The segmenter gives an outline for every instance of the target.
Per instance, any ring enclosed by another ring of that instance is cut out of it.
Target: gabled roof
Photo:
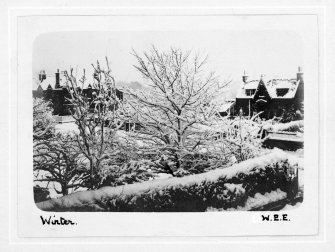
[[[264,81],[262,77],[259,82],[258,86],[254,95],[254,98],[261,101],[262,100],[266,101],[272,98],[271,94],[268,89],[265,81]]]
[[[272,99],[287,99],[294,98],[298,88],[300,81],[295,79],[273,79],[269,81],[266,84],[267,89]],[[277,89],[288,89],[288,92],[283,96],[278,96],[277,93]]]
[[[300,81],[295,79],[271,79],[267,81],[263,81],[264,85],[269,94],[272,99],[290,99],[295,97],[298,88],[300,83]],[[242,86],[238,92],[236,98],[245,99],[253,99],[255,94],[251,95],[253,96],[249,96],[245,93],[247,89],[257,89],[259,85],[261,80],[252,80],[242,85]],[[277,91],[277,89],[288,89],[288,91],[285,95],[281,96],[278,96]]]
[[[46,78],[42,82],[38,80],[37,79],[33,88],[33,90],[37,90],[37,89],[40,85],[42,89],[45,90],[47,89],[49,85],[50,85],[54,90],[56,82],[56,78],[55,75],[47,75]],[[60,74],[60,84],[61,86],[65,86],[66,84],[66,79],[64,75]]]
[[[248,89],[252,89],[256,90],[259,84],[259,80],[253,80],[251,81],[250,81],[242,85],[242,87],[238,92],[236,96],[236,98],[242,98],[240,99],[247,98],[253,98],[254,96],[255,95],[249,96],[246,95],[246,90]]]

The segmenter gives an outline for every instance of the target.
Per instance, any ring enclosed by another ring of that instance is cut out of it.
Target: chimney
[[[247,82],[248,76],[245,70],[244,71],[242,78],[242,80],[245,84]]]
[[[61,88],[60,83],[60,76],[59,69],[57,69],[57,72],[55,74],[55,80],[56,84],[55,82],[55,88],[58,89],[56,88]]]
[[[41,70],[39,74],[39,81],[42,82],[44,82],[42,81],[46,79],[46,75],[44,70]]]
[[[301,67],[299,65],[297,75],[297,82],[299,79],[301,83],[302,81],[302,84],[304,80],[303,79],[303,72]]]

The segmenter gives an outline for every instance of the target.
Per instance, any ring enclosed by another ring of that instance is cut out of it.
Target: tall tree
[[[149,81],[149,88],[144,91],[139,91],[129,90],[130,97],[129,102],[140,129],[136,133],[136,137],[144,142],[148,153],[158,153],[158,158],[155,162],[156,167],[160,170],[176,175],[176,172],[181,169],[190,169],[186,166],[192,162],[202,162],[201,158],[194,160],[195,156],[199,155],[199,152],[210,136],[208,129],[215,124],[218,118],[219,106],[218,100],[228,82],[220,83],[218,79],[213,72],[207,72],[205,68],[207,58],[190,52],[185,52],[179,49],[172,48],[168,51],[159,52],[154,46],[152,50],[141,55],[134,51],[132,52],[138,62],[134,67],[141,73],[143,77]]]

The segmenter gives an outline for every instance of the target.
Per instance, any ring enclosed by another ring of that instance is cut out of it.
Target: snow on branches
[[[133,120],[140,126],[135,137],[143,141],[148,153],[156,153],[155,167],[176,176],[176,172],[180,170],[190,170],[200,165],[203,168],[197,167],[201,170],[205,167],[199,163],[203,163],[204,156],[198,152],[204,143],[210,138],[210,134],[202,127],[210,127],[214,125],[218,119],[219,115],[218,113],[219,103],[217,98],[222,94],[224,88],[228,83],[220,83],[218,79],[212,71],[206,74],[205,67],[207,58],[177,49],[172,48],[168,51],[159,52],[154,46],[150,52],[145,52],[141,57],[136,51],[132,51],[137,61],[137,65],[133,66],[149,81],[149,88],[144,91],[127,90],[130,96],[129,105]],[[190,168],[190,162],[194,164]]]
[[[106,65],[104,69],[97,60],[96,65],[92,64],[94,71],[93,77],[94,82],[90,84],[92,88],[92,92],[91,96],[83,93],[83,89],[86,81],[85,70],[81,78],[77,79],[73,73],[73,69],[70,69],[70,72],[65,71],[66,83],[66,87],[70,95],[69,102],[71,106],[71,113],[79,130],[79,134],[76,135],[76,140],[82,154],[87,158],[89,165],[90,180],[86,186],[91,189],[95,188],[99,183],[96,181],[102,163],[106,159],[114,159],[115,163],[118,160],[114,158],[114,152],[119,151],[119,144],[116,133],[123,126],[126,119],[123,111],[122,100],[117,95],[117,91],[114,78],[111,74],[111,70],[106,56]]]

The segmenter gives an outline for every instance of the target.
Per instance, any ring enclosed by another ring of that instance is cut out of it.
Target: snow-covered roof
[[[266,87],[272,99],[273,98],[277,98],[281,99],[285,98],[286,99],[290,98],[294,98],[300,82],[298,79],[298,81],[294,79],[271,79],[273,80],[269,80],[266,84]],[[277,91],[279,89],[288,89],[288,90],[286,94],[282,96],[278,96]]]
[[[265,81],[263,78],[263,83],[265,83],[265,86],[271,98],[280,99],[285,99],[294,98],[297,90],[300,83],[300,81],[295,79],[272,79]],[[246,90],[251,89],[255,90],[257,89],[260,82],[260,80],[252,80],[242,85],[242,86],[238,92],[236,98],[253,98],[255,93],[251,95],[247,95],[247,94]],[[279,89],[287,89],[287,93],[283,95],[278,95],[277,90]]]
[[[43,90],[45,90],[47,89],[49,85],[54,89],[55,88],[56,80],[55,74],[52,75],[48,75],[47,74],[46,79],[42,80],[44,81],[40,81],[37,79],[35,80],[35,84],[33,88],[33,90],[37,90],[37,89],[39,85],[41,86]],[[60,79],[59,81],[61,86],[65,86],[66,84],[66,79],[64,75],[60,73]]]
[[[246,94],[246,90],[250,89],[252,90],[256,90],[259,84],[259,80],[252,80],[242,85],[242,86],[238,92],[237,93],[236,98],[252,98],[255,96],[253,95],[248,95]]]
[[[221,105],[220,108],[220,112],[225,112],[229,110],[233,105],[235,102],[236,101],[227,101],[227,102]]]
[[[245,84],[244,83],[244,88],[247,89],[256,89],[258,87],[259,81],[260,80],[254,80],[250,81]]]

